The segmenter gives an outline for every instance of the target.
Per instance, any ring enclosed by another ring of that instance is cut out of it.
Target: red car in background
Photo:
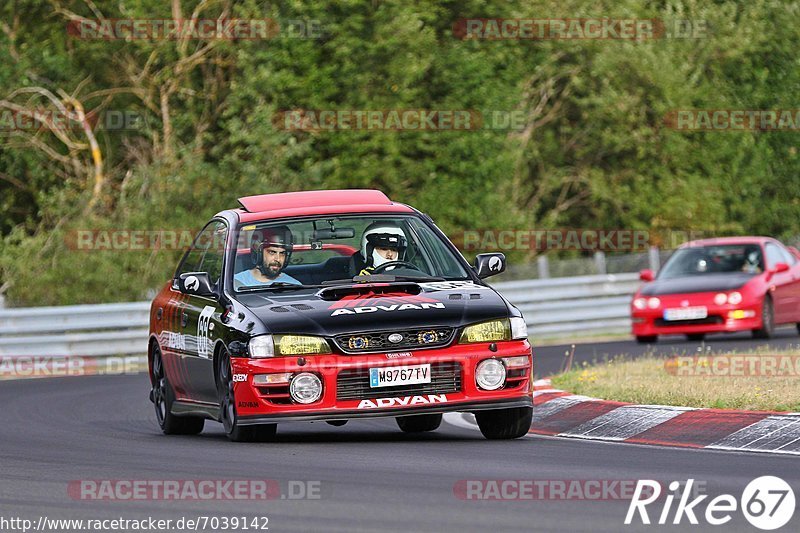
[[[651,270],[640,271],[640,279],[644,282],[631,301],[632,331],[639,343],[654,343],[659,335],[684,334],[691,340],[702,340],[707,333],[744,331],[751,330],[755,338],[770,338],[778,324],[796,323],[800,332],[800,252],[772,238],[764,237],[731,237],[692,241],[678,248],[655,276]]]

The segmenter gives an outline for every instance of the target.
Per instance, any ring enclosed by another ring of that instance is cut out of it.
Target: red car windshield
[[[691,246],[677,250],[670,258],[659,273],[658,279],[667,279],[691,276],[716,274],[737,273],[758,274],[764,271],[764,260],[761,248],[758,244]]]

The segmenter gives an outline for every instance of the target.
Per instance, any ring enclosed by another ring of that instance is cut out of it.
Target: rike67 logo
[[[668,487],[671,492],[663,500],[663,506],[658,514],[652,517],[658,525],[673,524],[681,524],[684,518],[691,524],[699,525],[698,515],[709,525],[724,525],[731,521],[734,513],[740,510],[750,524],[761,530],[775,530],[787,524],[792,518],[795,508],[795,496],[791,486],[782,479],[774,476],[762,476],[751,481],[744,490],[739,501],[731,494],[722,494],[704,503],[709,495],[699,495],[691,499],[694,479],[688,479],[685,485],[674,480]],[[648,506],[661,499],[662,493],[661,484],[654,480],[638,480],[624,523],[628,525],[632,524],[637,515],[642,524],[651,524],[651,517],[648,513]],[[652,506],[649,511],[658,511],[657,506]],[[682,487],[682,493],[675,493]],[[678,501],[673,510],[673,502]]]

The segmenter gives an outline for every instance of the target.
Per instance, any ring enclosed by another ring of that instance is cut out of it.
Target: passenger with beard
[[[285,226],[278,226],[254,232],[251,241],[251,260],[255,266],[251,269],[240,272],[234,276],[236,288],[254,286],[269,285],[277,282],[280,283],[301,284],[301,282],[283,272],[283,268],[288,264],[293,248],[293,237],[291,231]]]

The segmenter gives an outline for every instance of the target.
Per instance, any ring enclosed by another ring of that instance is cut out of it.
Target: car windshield
[[[239,228],[233,273],[233,287],[238,292],[266,290],[283,292],[357,281],[369,281],[369,276],[375,276],[375,281],[433,281],[470,279],[458,257],[434,231],[417,216],[352,215],[348,216],[325,216],[280,222],[270,221],[245,224]]]
[[[764,261],[761,247],[756,244],[692,246],[679,249],[672,255],[659,273],[658,279],[668,279],[681,277],[716,274],[739,273],[757,274],[764,271]]]

